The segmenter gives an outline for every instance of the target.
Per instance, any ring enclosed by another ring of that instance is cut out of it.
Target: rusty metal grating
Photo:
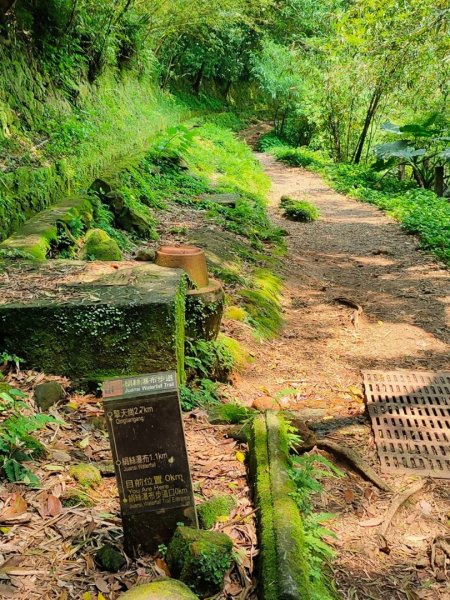
[[[365,392],[382,471],[386,473],[401,472],[439,478],[450,478],[450,372],[398,371],[389,372],[377,371],[363,371]]]

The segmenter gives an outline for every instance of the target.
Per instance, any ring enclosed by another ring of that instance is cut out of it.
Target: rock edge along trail
[[[287,384],[298,383],[303,389],[295,408],[308,407],[323,408],[330,412],[351,415],[362,410],[361,400],[348,394],[348,387],[361,383],[360,369],[413,369],[442,370],[449,369],[449,273],[420,248],[418,239],[403,232],[398,224],[375,207],[352,200],[330,189],[317,174],[281,164],[268,154],[255,154],[271,179],[270,210],[273,221],[287,231],[288,251],[281,264],[281,272],[285,285],[283,297],[285,325],[280,338],[255,347],[255,361],[242,379],[237,382],[237,392],[247,403],[262,393],[272,394]],[[282,195],[310,201],[320,209],[321,219],[313,223],[298,223],[283,218],[278,202]],[[362,307],[362,313],[358,316],[353,308],[334,299],[344,298]]]

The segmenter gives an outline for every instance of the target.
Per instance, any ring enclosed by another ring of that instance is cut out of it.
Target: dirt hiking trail
[[[279,338],[260,344],[252,340],[248,330],[238,324],[232,326],[231,333],[251,348],[255,360],[235,381],[232,393],[240,400],[261,409],[276,407],[297,410],[304,420],[321,419],[313,425],[318,433],[356,450],[380,473],[379,462],[369,422],[365,415],[361,369],[449,370],[449,273],[419,248],[418,238],[403,233],[399,225],[375,207],[346,198],[329,188],[317,174],[283,165],[267,154],[256,154],[271,180],[270,211],[273,221],[287,232],[287,252],[281,263],[279,275],[284,279],[283,306],[285,325]],[[318,512],[333,513],[336,517],[327,525],[338,537],[331,543],[338,552],[332,564],[334,580],[342,598],[349,600],[448,600],[450,596],[449,580],[445,565],[450,561],[438,547],[442,540],[449,541],[450,487],[445,480],[431,480],[399,510],[381,544],[378,526],[360,525],[386,515],[395,496],[377,489],[342,462],[345,478],[325,480],[323,493],[316,495],[315,508]],[[314,223],[301,223],[285,220],[279,207],[281,195],[310,201],[319,208],[322,217]],[[418,482],[415,476],[381,474],[397,493]]]
[[[284,314],[285,324],[281,337],[255,349],[255,361],[238,387],[244,400],[249,401],[264,387],[271,393],[280,389],[280,384],[302,381],[314,389],[314,408],[326,408],[332,412],[352,411],[348,401],[330,406],[330,388],[336,402],[336,390],[362,383],[360,370],[369,368],[443,370],[449,367],[449,348],[450,276],[430,256],[419,250],[417,238],[404,233],[398,224],[373,206],[352,200],[331,190],[317,174],[283,165],[267,154],[256,154],[272,182],[270,213],[274,222],[287,231],[288,251],[282,262],[280,275],[284,278]],[[319,208],[322,217],[314,223],[299,223],[283,218],[278,202],[283,194],[310,201]],[[363,308],[361,314],[352,307],[334,299],[342,297]]]

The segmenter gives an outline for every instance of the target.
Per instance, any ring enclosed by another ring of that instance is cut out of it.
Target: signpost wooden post
[[[132,377],[112,379],[105,382],[103,388],[103,401],[108,427],[119,493],[124,533],[124,550],[133,557],[140,551],[152,553],[157,550],[159,545],[168,543],[179,522],[191,526],[198,527],[178,392],[176,371],[170,371]]]

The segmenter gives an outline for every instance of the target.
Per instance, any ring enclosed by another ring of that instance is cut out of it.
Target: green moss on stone
[[[104,570],[114,573],[118,572],[126,563],[125,557],[118,551],[113,547],[109,545],[103,545],[97,552],[95,556],[95,560],[98,565]]]
[[[198,598],[184,583],[171,579],[163,579],[135,587],[120,596],[120,600],[198,600]]]
[[[286,424],[283,418],[277,413],[266,412],[268,453],[270,465],[270,478],[272,494],[273,519],[276,542],[276,557],[279,573],[283,575],[279,581],[279,589],[280,597],[295,597],[295,593],[305,600],[311,600],[312,594],[309,576],[309,566],[306,559],[304,533],[302,518],[292,495],[295,490],[294,485],[289,475],[289,448]]]
[[[113,239],[104,231],[100,229],[92,229],[87,234],[85,240],[85,244],[79,257],[84,260],[118,261],[122,259],[122,253],[117,242]]]
[[[12,350],[23,358],[27,366],[49,373],[65,375],[76,381],[96,381],[101,378],[171,370],[177,370],[180,381],[184,381],[184,312],[182,274],[176,270],[163,268],[149,263],[137,263],[131,267],[126,266],[111,275],[101,276],[95,281],[64,288],[65,293],[74,294],[75,298],[61,302],[58,298],[33,300],[29,302],[0,305],[0,347]],[[48,261],[37,269],[49,270],[46,276],[51,276],[51,269],[77,266],[77,261]]]
[[[88,489],[97,485],[101,482],[101,476],[100,472],[94,465],[90,464],[86,464],[80,463],[69,468],[69,474],[80,483],[81,486]]]
[[[19,257],[24,255],[31,259],[40,260],[45,260],[51,248],[58,245],[58,222],[64,222],[69,228],[74,219],[78,219],[87,227],[92,220],[92,206],[89,200],[83,197],[67,198],[28,220],[16,233],[0,244],[0,251],[9,254],[11,258]]]
[[[93,501],[91,497],[83,490],[79,488],[68,488],[65,492],[62,498],[62,503],[64,507],[70,507],[79,505],[88,507],[93,505]]]
[[[219,521],[223,518],[227,519],[232,511],[236,506],[236,499],[231,495],[219,495],[208,500],[197,506],[197,514],[202,528],[206,529],[210,529]]]
[[[203,597],[208,597],[220,591],[225,574],[230,567],[232,562],[233,543],[227,535],[218,532],[197,530],[189,527],[178,527],[168,547],[166,559],[170,570],[173,575],[178,577],[199,595]]]
[[[260,590],[262,600],[278,600],[278,582],[279,574],[277,566],[276,541],[270,475],[270,468],[267,443],[267,430],[265,416],[261,414],[254,419],[251,440],[250,467],[254,488],[254,499],[257,510],[260,552],[259,556]]]

